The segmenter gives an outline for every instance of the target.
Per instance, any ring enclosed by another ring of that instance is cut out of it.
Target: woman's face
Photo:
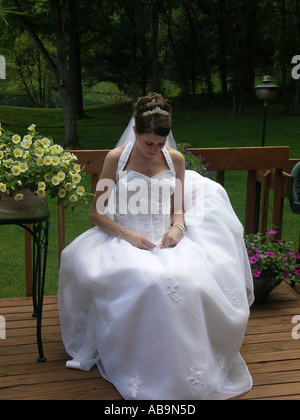
[[[163,137],[159,136],[152,132],[150,133],[138,134],[136,131],[135,126],[134,129],[136,136],[140,152],[147,158],[153,158],[159,154],[165,145],[166,143],[167,137]]]

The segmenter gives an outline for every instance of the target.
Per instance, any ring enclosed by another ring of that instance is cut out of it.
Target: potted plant
[[[11,209],[14,203],[19,203],[19,207],[23,210],[28,206],[25,203],[30,195],[33,199],[33,201],[37,198],[44,199],[47,191],[51,197],[56,197],[59,203],[64,202],[66,206],[70,205],[73,209],[79,202],[86,201],[86,192],[84,188],[81,184],[84,174],[80,165],[76,163],[77,157],[64,149],[62,146],[53,143],[53,140],[46,137],[36,132],[36,127],[33,123],[28,129],[28,134],[22,138],[17,134],[11,133],[5,130],[0,126],[0,207],[2,207],[2,212],[14,212]]]
[[[254,284],[254,291],[256,303],[264,301],[270,292],[284,280],[296,281],[300,281],[300,274],[299,253],[291,251],[291,243],[280,240],[275,240],[274,237],[277,233],[275,230],[271,230],[264,235],[260,233],[256,234],[245,235],[245,240],[248,256],[252,271]]]
[[[209,170],[210,163],[209,162],[205,162],[205,158],[200,155],[197,156],[193,154],[189,151],[190,145],[185,143],[178,143],[177,146],[177,150],[181,152],[184,155],[185,159],[185,168],[188,170],[193,170],[197,172],[201,175],[206,177],[211,178],[213,174],[213,172]]]

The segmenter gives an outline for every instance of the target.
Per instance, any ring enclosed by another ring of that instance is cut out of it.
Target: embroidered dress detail
[[[178,283],[177,283],[170,277],[168,278],[167,287],[167,294],[174,302],[178,303],[181,301],[181,297],[178,292]]]
[[[190,370],[190,373],[188,377],[187,376],[187,381],[190,385],[192,389],[193,393],[200,393],[202,388],[205,386],[205,378],[206,372],[203,370],[192,367]]]
[[[129,389],[130,393],[133,398],[137,398],[139,387],[143,384],[143,380],[140,377],[136,371],[134,375],[129,381],[130,385]]]

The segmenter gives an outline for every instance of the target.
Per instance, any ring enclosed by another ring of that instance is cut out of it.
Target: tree
[[[75,12],[76,1],[68,0],[61,1],[57,0],[50,0],[45,3],[36,5],[31,1],[22,2],[22,6],[18,0],[13,0],[18,11],[23,14],[18,20],[19,23],[27,33],[29,37],[43,59],[48,69],[55,79],[60,95],[62,103],[65,132],[65,147],[75,149],[80,148],[76,122],[76,108],[74,104],[74,100],[70,64],[70,50],[74,50],[72,35],[74,37],[74,31],[70,29],[72,27],[71,20]],[[44,17],[46,15],[49,23],[50,16],[49,11],[53,18],[56,49],[56,55],[55,60],[50,54],[38,33],[36,20],[39,13]],[[29,12],[36,12],[30,15]]]

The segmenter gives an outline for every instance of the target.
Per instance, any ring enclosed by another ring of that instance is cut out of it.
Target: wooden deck
[[[31,299],[25,298],[0,300],[0,314],[6,318],[7,333],[6,340],[0,340],[0,400],[45,400],[49,399],[86,400],[90,399],[105,400],[121,400],[120,396],[112,385],[100,377],[99,371],[95,367],[89,372],[83,372],[64,368],[67,358],[61,340],[56,297],[46,297],[44,306],[43,327],[43,335],[44,349],[47,359],[47,363],[36,363],[37,353],[35,333],[35,320],[31,316],[32,310]],[[300,399],[300,340],[292,339],[292,330],[296,325],[292,323],[292,317],[300,314],[300,293],[283,283],[272,292],[267,303],[253,306],[249,323],[241,353],[247,363],[254,380],[254,385],[251,391],[237,398],[246,400],[251,399],[277,399]]]

